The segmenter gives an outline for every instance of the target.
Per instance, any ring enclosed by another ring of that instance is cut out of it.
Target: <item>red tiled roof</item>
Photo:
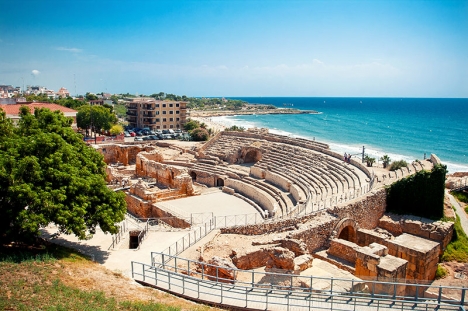
[[[32,114],[36,108],[47,108],[51,110],[51,111],[55,111],[58,110],[64,113],[77,113],[77,111],[67,107],[62,106],[57,104],[47,103],[34,103],[26,104],[22,103],[24,104],[0,104],[0,108],[4,110],[5,111],[7,115],[19,115],[19,110],[21,106],[29,106]]]

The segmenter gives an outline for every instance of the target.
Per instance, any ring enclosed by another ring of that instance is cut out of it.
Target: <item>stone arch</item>
[[[221,187],[224,186],[224,179],[218,177],[216,180],[216,185],[217,187]]]
[[[344,218],[337,224],[334,230],[331,238],[337,238],[346,240],[355,243],[357,243],[356,233],[358,228],[358,226],[355,220],[348,218]]]
[[[260,161],[262,158],[262,153],[260,149],[256,148],[249,147],[242,150],[241,155],[242,163],[254,163]]]
[[[191,170],[190,175],[192,179],[192,181],[196,181],[197,176],[196,172],[192,171]]]

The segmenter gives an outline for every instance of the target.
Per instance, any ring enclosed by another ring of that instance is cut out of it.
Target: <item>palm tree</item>
[[[372,158],[367,155],[366,155],[364,159],[368,167],[372,167],[375,162],[375,158]]]
[[[386,154],[384,155],[380,158],[380,162],[381,160],[383,164],[383,168],[386,168],[391,161],[390,157]]]

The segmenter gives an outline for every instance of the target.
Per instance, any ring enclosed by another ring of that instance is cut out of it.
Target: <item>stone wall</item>
[[[408,261],[408,267],[406,271],[406,278],[420,280],[433,280],[435,277],[439,255],[440,244],[436,242],[425,239],[405,233],[392,240],[387,240],[386,244],[389,254],[404,259]]]
[[[380,218],[384,215],[386,208],[386,193],[385,189],[378,189],[371,192],[364,197],[360,198],[356,201],[345,205],[339,205],[328,208],[328,212],[337,216],[339,219],[348,218],[355,220],[359,228],[370,229],[377,227]]]
[[[158,184],[166,186],[178,190],[179,195],[194,195],[194,191],[191,178],[186,168],[179,168],[151,160],[152,159],[158,159],[162,156],[156,153],[141,152],[137,157],[135,174],[138,176],[154,178]]]
[[[134,164],[136,162],[136,158],[137,154],[144,150],[148,148],[141,145],[124,145],[110,144],[108,145],[102,145],[98,146],[97,151],[101,153],[104,157],[104,161],[108,164],[115,163],[121,163],[124,165]]]
[[[355,264],[356,262],[356,244],[342,239],[332,239],[330,242],[330,246],[327,252],[329,254],[343,259],[351,263]]]
[[[235,179],[228,178],[224,182],[226,187],[232,188],[237,192],[247,197],[259,205],[267,209],[270,215],[274,216],[279,207],[277,202],[272,200],[270,196],[262,190],[254,186],[240,181]]]
[[[404,215],[386,214],[379,220],[378,225],[379,227],[384,229],[396,236],[406,233],[439,242],[441,243],[440,253],[441,255],[450,241],[451,241],[453,233],[453,222],[432,221],[432,220],[416,216],[408,215]]]

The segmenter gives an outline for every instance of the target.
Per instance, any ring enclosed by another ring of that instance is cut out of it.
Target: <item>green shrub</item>
[[[230,127],[225,129],[225,131],[237,131],[241,132],[246,130],[245,129],[244,127],[241,127],[234,125]]]
[[[442,261],[449,261],[468,262],[468,238],[461,226],[460,219],[458,215],[456,215],[456,220],[454,226],[454,230],[451,242],[447,246],[441,258]]]
[[[209,136],[209,134],[207,130],[203,128],[197,128],[193,130],[190,133],[191,136],[194,141],[204,141],[208,140]]]
[[[457,200],[461,202],[468,203],[468,193],[467,193],[463,191],[452,191],[451,193]]]
[[[407,162],[403,160],[398,160],[400,161],[395,161],[391,163],[389,169],[390,171],[394,171],[403,167],[407,167],[408,165],[408,163]]]
[[[436,279],[444,278],[447,274],[448,273],[446,268],[439,264],[436,271]]]
[[[446,166],[440,165],[435,165],[431,171],[424,170],[402,179],[394,183],[387,188],[387,211],[399,214],[411,214],[423,217],[435,219],[440,219],[443,215],[443,211],[445,191],[445,184]]]

